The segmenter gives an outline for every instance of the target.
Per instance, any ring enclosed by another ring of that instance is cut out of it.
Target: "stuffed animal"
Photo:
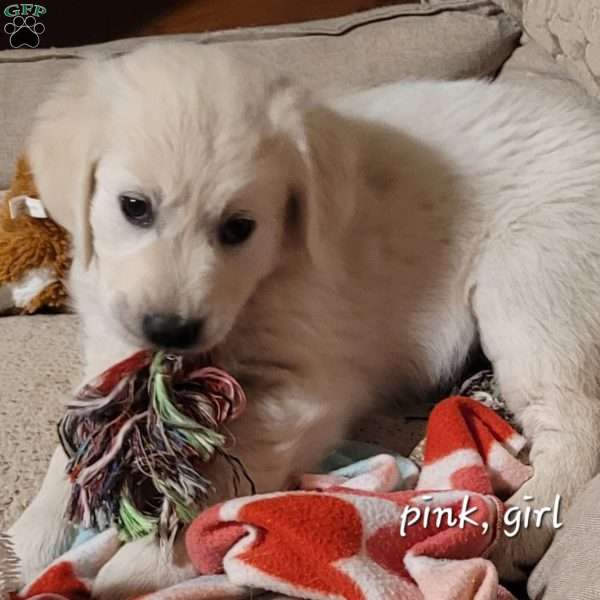
[[[37,190],[26,158],[22,157],[17,162],[16,171],[11,187],[0,202],[0,314],[31,314],[43,310],[59,311],[67,308],[68,296],[64,284],[70,265],[70,237],[67,231],[47,216],[41,203],[37,198]]]

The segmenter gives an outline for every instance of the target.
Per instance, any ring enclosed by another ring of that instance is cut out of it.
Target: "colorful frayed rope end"
[[[0,600],[9,600],[12,594],[18,590],[20,577],[19,578],[20,563],[10,538],[8,534],[0,533]]]
[[[66,517],[85,528],[103,529],[115,524],[125,542],[153,533],[163,542],[171,544],[179,528],[192,520],[204,506],[213,485],[202,473],[204,467],[217,455],[222,456],[231,467],[234,491],[238,489],[242,476],[251,482],[240,461],[227,452],[233,441],[225,426],[226,422],[240,415],[246,404],[246,398],[239,383],[225,372],[210,365],[206,358],[190,358],[159,352],[142,351],[110,368],[78,392],[58,426],[60,441],[69,459],[67,470],[72,489]]]

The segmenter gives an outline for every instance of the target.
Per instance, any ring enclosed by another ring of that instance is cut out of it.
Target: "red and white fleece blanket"
[[[197,600],[253,597],[266,590],[288,597],[322,600],[506,600],[514,597],[500,585],[494,565],[485,558],[502,530],[503,499],[518,488],[532,472],[515,458],[526,441],[495,413],[475,400],[454,396],[438,404],[429,418],[424,464],[415,490],[394,491],[400,476],[395,458],[381,454],[334,475],[304,477],[302,490],[259,495],[230,500],[204,511],[189,527],[186,538],[187,551],[199,575],[188,581],[143,597],[147,600]],[[16,599],[50,598],[73,600],[89,599],[94,577],[119,548],[116,532],[109,529],[58,559]]]

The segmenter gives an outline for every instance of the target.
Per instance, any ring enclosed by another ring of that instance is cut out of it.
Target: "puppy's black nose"
[[[203,320],[187,320],[175,314],[162,314],[148,314],[143,317],[142,327],[144,334],[149,341],[156,345],[168,348],[179,348],[183,349],[188,348],[194,344],[198,339],[201,333],[203,325]]]

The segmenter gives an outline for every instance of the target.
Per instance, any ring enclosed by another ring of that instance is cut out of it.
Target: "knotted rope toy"
[[[112,524],[117,526],[123,540],[127,541],[153,533],[170,545],[180,527],[190,522],[204,506],[213,484],[202,474],[203,468],[219,454],[231,468],[234,488],[237,493],[242,476],[252,483],[239,460],[227,452],[233,441],[225,426],[226,422],[239,416],[245,408],[246,398],[240,385],[227,373],[210,365],[207,357],[193,358],[159,352],[141,351],[110,368],[90,383],[82,387],[70,403],[58,427],[60,441],[69,459],[67,470],[72,489],[66,517],[86,528],[104,529]]]

